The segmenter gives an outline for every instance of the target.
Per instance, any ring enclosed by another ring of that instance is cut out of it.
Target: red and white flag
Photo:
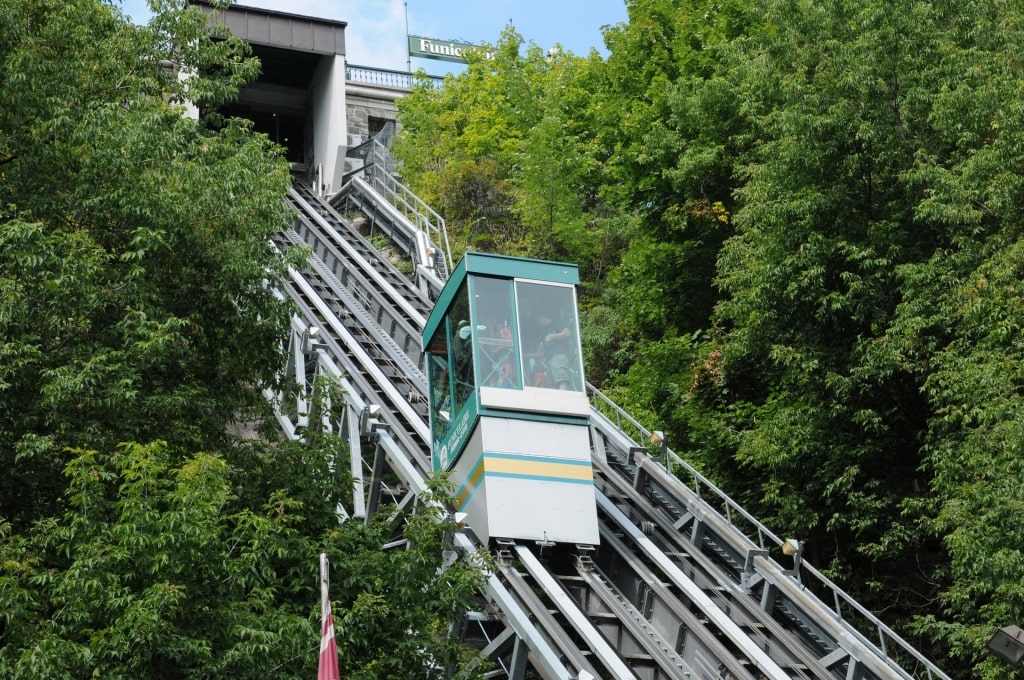
[[[321,553],[320,558],[321,577],[322,631],[317,680],[340,680],[340,673],[338,663],[338,656],[333,621],[328,594],[328,564],[326,554]]]

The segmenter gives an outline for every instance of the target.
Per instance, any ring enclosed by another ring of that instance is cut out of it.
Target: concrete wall
[[[315,179],[318,167],[322,167],[322,180],[328,193],[339,190],[344,172],[344,160],[347,149],[345,67],[344,55],[322,56],[310,84],[311,94],[312,144],[312,163],[309,169],[311,180]]]

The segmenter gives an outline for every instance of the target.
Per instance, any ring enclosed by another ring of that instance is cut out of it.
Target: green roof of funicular
[[[468,274],[480,274],[509,279],[517,278],[576,285],[579,283],[578,268],[575,264],[468,251],[455,267],[441,292],[427,321],[423,333],[424,345],[434,333],[442,318]]]

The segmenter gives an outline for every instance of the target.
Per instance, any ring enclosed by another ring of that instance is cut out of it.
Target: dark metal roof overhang
[[[210,2],[203,0],[189,0],[191,4],[198,6],[224,24],[234,36],[254,45],[261,45],[322,55],[345,55],[345,30],[347,22],[330,20],[233,4],[226,9],[214,7]]]

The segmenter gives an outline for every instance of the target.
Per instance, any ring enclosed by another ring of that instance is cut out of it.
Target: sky
[[[404,71],[408,69],[407,33],[423,37],[476,44],[497,42],[503,29],[510,23],[527,43],[533,42],[546,51],[557,44],[565,50],[584,57],[593,48],[607,55],[602,36],[601,27],[627,21],[625,0],[241,0],[237,4],[348,22],[345,32],[347,62],[351,64]],[[422,68],[433,76],[460,70],[459,65],[444,61],[412,58],[412,71]],[[144,23],[149,16],[145,0],[122,0],[122,9],[138,23]]]

